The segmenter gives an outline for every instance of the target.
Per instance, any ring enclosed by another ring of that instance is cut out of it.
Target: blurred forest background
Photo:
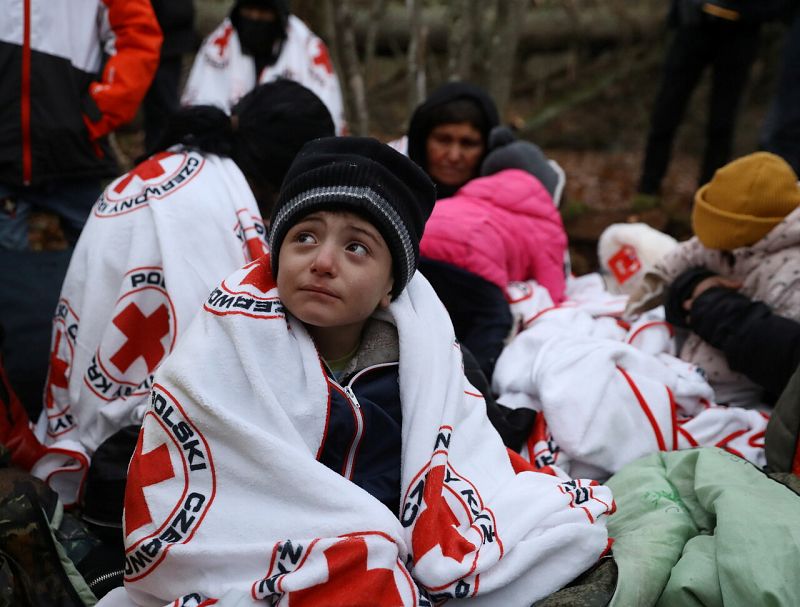
[[[603,228],[613,222],[642,220],[681,239],[689,234],[688,218],[703,148],[709,84],[707,76],[695,93],[675,143],[675,152],[664,186],[663,206],[637,215],[631,210],[649,119],[669,32],[666,23],[669,0],[292,0],[291,10],[327,42],[343,88],[351,133],[371,135],[385,141],[403,135],[412,109],[436,86],[450,79],[468,80],[486,86],[497,102],[505,122],[517,128],[521,136],[538,144],[567,171],[567,189],[561,209],[570,238],[574,267],[577,274],[595,269],[596,240]],[[785,26],[777,23],[764,26],[759,57],[754,66],[737,127],[736,156],[756,150],[758,133],[773,91]],[[228,14],[233,0],[195,0],[198,43]],[[139,120],[115,135],[115,144],[127,166],[143,151]],[[193,57],[185,57],[187,73]]]

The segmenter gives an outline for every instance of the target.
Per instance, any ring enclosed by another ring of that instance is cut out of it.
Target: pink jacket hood
[[[548,289],[554,302],[563,302],[565,286],[564,263],[567,238],[560,215],[549,193],[535,177],[522,170],[508,169],[490,176],[474,179],[460,189],[453,197],[438,200],[426,225],[420,247],[422,257],[449,263],[474,273],[504,290],[509,282],[534,279]]]

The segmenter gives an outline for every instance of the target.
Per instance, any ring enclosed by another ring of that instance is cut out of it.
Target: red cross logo
[[[641,264],[639,260],[635,249],[629,245],[623,245],[613,256],[609,258],[608,263],[611,271],[620,285],[624,283],[634,275],[641,269]]]
[[[118,194],[122,193],[135,176],[144,181],[158,177],[165,174],[165,170],[159,161],[172,154],[166,151],[162,151],[154,155],[138,165],[130,171],[127,174],[114,188],[114,192]]]
[[[327,581],[307,589],[291,592],[289,596],[289,602],[292,607],[308,607],[322,605],[333,607],[372,606],[377,607],[402,607],[403,602],[396,585],[392,570],[384,568],[367,569],[368,548],[365,539],[358,537],[352,537],[338,542],[324,551],[329,573]]]
[[[57,330],[55,343],[49,359],[50,368],[49,370],[48,387],[46,395],[46,407],[51,410],[54,405],[54,399],[51,387],[68,388],[68,382],[66,373],[68,366],[68,362],[59,358],[58,357],[59,346],[62,338],[62,330]]]
[[[127,338],[125,344],[109,359],[123,374],[140,357],[144,359],[149,374],[155,369],[165,355],[165,350],[161,342],[162,338],[168,334],[170,330],[168,309],[163,304],[150,315],[146,317],[135,303],[130,303],[122,312],[113,319],[113,323]]]
[[[228,24],[221,34],[216,38],[212,41],[212,45],[216,46],[218,49],[218,53],[220,57],[223,57],[225,49],[226,49],[229,42],[230,37],[233,31],[233,26],[230,24]]]
[[[270,268],[267,257],[257,263],[241,282],[240,285],[251,285],[255,287],[263,293],[266,293],[276,286]]]
[[[416,522],[412,536],[412,547],[414,555],[417,561],[436,545],[441,546],[442,555],[461,562],[466,555],[475,551],[475,546],[460,534],[456,527],[458,521],[442,494],[445,469],[444,466],[437,466],[428,472],[423,497],[427,507]]]
[[[318,40],[317,51],[317,55],[313,59],[313,64],[322,66],[328,74],[333,74],[333,67],[329,52],[325,44],[320,40]]]
[[[129,465],[125,496],[125,506],[124,513],[126,534],[129,535],[136,530],[152,522],[152,517],[144,495],[144,488],[173,478],[175,474],[167,445],[163,444],[145,454],[142,453],[143,434],[140,433],[134,454]]]

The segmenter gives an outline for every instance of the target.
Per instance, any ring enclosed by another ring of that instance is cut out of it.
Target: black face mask
[[[243,52],[269,64],[275,63],[280,51],[280,45],[275,43],[284,38],[284,32],[279,22],[271,21],[254,20],[239,16],[237,24],[237,32]]]

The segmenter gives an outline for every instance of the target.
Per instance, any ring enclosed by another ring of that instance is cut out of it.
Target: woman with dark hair
[[[411,118],[408,131],[408,156],[428,173],[437,187],[437,199],[451,196],[464,184],[478,175],[480,165],[488,150],[488,140],[491,129],[499,124],[498,111],[491,97],[480,87],[466,82],[450,82],[439,87],[416,109]]]
[[[92,456],[99,445],[122,427],[139,424],[155,370],[169,353],[213,288],[230,272],[266,253],[266,229],[262,217],[270,214],[275,194],[296,153],[306,141],[334,133],[333,121],[324,104],[311,91],[290,80],[257,86],[234,107],[230,116],[218,108],[198,106],[182,110],[174,116],[153,154],[128,172],[110,183],[98,200],[74,251],[56,310],[43,412],[36,427],[36,436],[48,449],[32,468],[34,474],[49,481],[68,505],[76,502]],[[259,307],[255,300],[226,295],[227,306],[250,309]]]

